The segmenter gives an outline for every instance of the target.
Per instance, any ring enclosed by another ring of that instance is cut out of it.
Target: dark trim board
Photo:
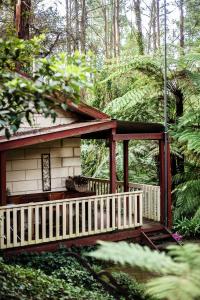
[[[9,249],[4,249],[3,252],[5,256],[10,256],[28,252],[34,252],[38,253],[43,252],[51,252],[56,251],[62,247],[64,247],[69,248],[73,246],[78,247],[94,245],[100,240],[114,242],[126,240],[133,240],[133,242],[137,242],[140,243],[141,239],[141,234],[142,230],[145,231],[143,232],[148,231],[148,232],[163,228],[164,227],[160,224],[156,224],[158,225],[152,225],[152,227],[146,228],[139,227],[135,229],[119,230],[113,231],[109,233],[95,235],[71,239],[62,241],[58,241],[49,243],[45,243],[38,245],[34,245],[15,248]]]
[[[119,134],[117,133],[114,138],[115,141],[126,140],[157,140],[163,140],[164,138],[164,136],[162,132],[160,133],[129,133]]]

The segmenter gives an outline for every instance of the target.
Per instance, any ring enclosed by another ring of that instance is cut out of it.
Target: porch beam
[[[6,152],[4,151],[0,151],[0,206],[3,206],[7,204],[6,198],[7,200],[6,193]]]
[[[130,134],[116,134],[114,138],[116,140],[114,141],[125,140],[132,140],[130,139],[139,140],[162,140],[164,136],[163,137],[163,133],[132,133]]]
[[[169,229],[173,228],[172,227],[172,207],[171,190],[171,165],[170,148],[170,144],[168,140],[167,149],[167,156],[168,160],[167,158],[168,164],[167,173],[168,181],[167,179],[168,185],[167,191],[168,193],[168,203],[167,208],[168,222],[167,224]]]
[[[165,211],[164,213],[165,207],[164,203],[165,195],[165,189],[164,178],[165,174],[164,169],[164,152],[165,144],[163,140],[160,140],[159,143],[159,176],[160,194],[160,207],[161,223],[164,224],[164,217]]]
[[[116,133],[115,129],[112,129],[110,137],[109,149],[110,153],[110,193],[116,193],[116,160],[116,142],[114,138]]]
[[[128,170],[129,155],[128,146],[129,142],[128,140],[124,140],[123,143],[123,162],[124,178],[124,192],[128,192],[129,190],[129,182],[128,175],[129,177]]]

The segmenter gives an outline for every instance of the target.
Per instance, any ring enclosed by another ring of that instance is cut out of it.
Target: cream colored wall
[[[50,153],[51,161],[51,191],[61,190],[65,190],[65,181],[66,177],[81,174],[80,147],[80,138],[68,138],[63,140],[59,140],[52,142],[42,143],[31,147],[27,147],[22,149],[10,150],[7,155],[7,164],[6,166],[7,170],[6,175],[7,173],[7,187],[11,193],[11,195],[27,194],[32,193],[37,193],[42,192],[42,184],[41,161],[41,153]]]
[[[48,127],[66,124],[69,124],[73,122],[78,121],[78,116],[71,112],[67,112],[63,113],[62,111],[57,111],[57,116],[55,122],[53,122],[52,118],[49,117],[47,118],[40,114],[34,114],[34,117],[31,128],[30,126],[26,120],[24,120],[22,125],[20,127],[19,131],[26,131],[32,129],[30,128],[38,129],[36,128]]]

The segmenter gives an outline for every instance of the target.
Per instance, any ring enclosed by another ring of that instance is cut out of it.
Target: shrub
[[[144,285],[137,282],[134,278],[129,278],[131,277],[127,274],[123,272],[118,272],[120,273],[114,272],[112,274],[114,278],[115,278],[117,282],[122,288],[126,289],[128,295],[129,296],[125,299],[130,300],[128,299],[133,300],[131,299],[138,300],[150,300],[150,297],[145,293],[145,289]]]
[[[111,300],[114,298],[105,293],[92,291],[87,290],[81,287],[76,287],[72,285],[65,282],[64,280],[55,278],[54,276],[49,276],[45,275],[42,271],[38,270],[34,270],[29,268],[23,268],[19,266],[6,265],[6,264],[0,261],[0,299],[9,300],[15,299],[24,300],[35,299],[33,300],[52,299],[56,300],[65,299],[88,299],[94,300],[98,299],[107,300]]]
[[[200,237],[200,219],[192,219],[185,218],[175,221],[174,228],[174,230],[181,234],[182,235],[187,238],[198,237]]]

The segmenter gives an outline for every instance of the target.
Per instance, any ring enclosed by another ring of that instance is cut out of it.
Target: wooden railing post
[[[129,190],[128,172],[128,163],[129,159],[128,154],[129,156],[128,149],[128,145],[129,141],[128,140],[124,140],[123,143],[123,161],[124,177],[124,192],[128,192]]]
[[[6,197],[7,199],[6,190],[6,152],[4,151],[0,152],[0,206],[3,206],[7,204],[7,202]]]
[[[167,212],[168,218],[168,228],[170,228],[171,230],[172,224],[172,215],[171,198],[171,166],[170,149],[170,143],[168,142],[167,150],[168,162],[168,214]]]
[[[116,133],[114,129],[112,129],[112,133],[110,137],[110,142],[109,146],[110,154],[110,193],[115,193],[116,191],[116,143],[114,139],[114,137],[115,133]]]
[[[164,140],[159,140],[159,157],[160,167],[159,174],[160,192],[160,209],[161,219],[161,223],[164,224],[164,195],[165,191],[164,182],[164,178],[165,174],[164,169],[164,149],[165,145],[164,144]]]

